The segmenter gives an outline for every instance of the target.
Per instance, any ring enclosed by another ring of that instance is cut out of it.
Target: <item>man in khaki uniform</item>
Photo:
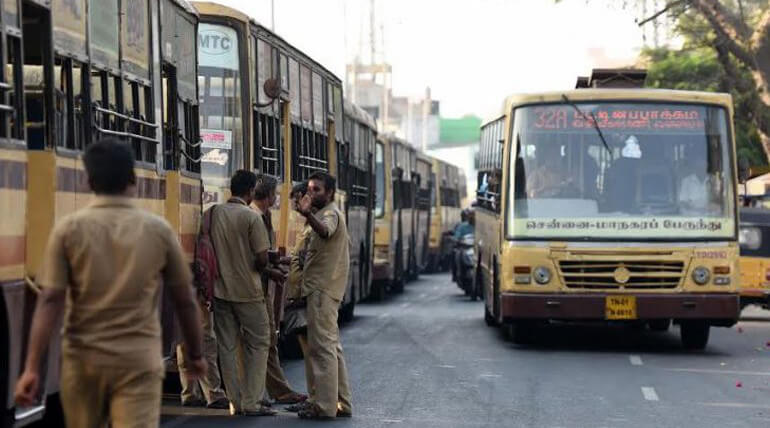
[[[306,400],[307,396],[295,392],[289,384],[281,367],[277,345],[276,306],[283,303],[283,289],[286,279],[286,274],[278,267],[279,261],[278,256],[275,252],[275,235],[272,223],[270,209],[275,205],[277,181],[273,178],[263,174],[258,174],[254,203],[256,212],[261,216],[266,226],[270,243],[270,249],[274,256],[262,277],[264,292],[265,290],[270,331],[270,345],[268,357],[266,379],[266,389],[269,396],[279,404],[294,404]]]
[[[25,369],[16,387],[15,399],[19,406],[32,406],[38,398],[40,362],[57,320],[66,306],[63,330],[60,389],[62,403],[67,426],[81,428],[112,427],[150,427],[159,425],[163,371],[161,356],[161,330],[158,311],[161,285],[170,290],[186,343],[188,375],[193,379],[206,373],[206,363],[201,354],[201,333],[197,307],[192,292],[192,273],[185,260],[176,234],[164,219],[136,207],[131,200],[135,183],[133,152],[124,144],[110,139],[90,145],[84,157],[89,183],[96,196],[87,207],[62,219],[55,227],[50,237],[41,270],[36,279],[43,290],[38,299],[30,334]]]
[[[224,204],[216,206],[212,214],[211,236],[217,259],[220,276],[214,285],[214,315],[221,370],[228,398],[235,413],[250,416],[271,416],[277,413],[259,404],[265,390],[265,379],[270,342],[269,321],[261,278],[261,274],[268,264],[269,237],[261,216],[250,208],[256,184],[256,174],[240,169],[231,179],[231,198]]]
[[[305,217],[312,230],[307,239],[307,251],[303,270],[302,294],[307,300],[308,342],[309,359],[313,380],[313,388],[308,406],[299,412],[300,418],[313,419],[326,419],[338,416],[352,417],[352,404],[347,372],[337,324],[338,309],[345,292],[349,267],[349,239],[344,217],[333,201],[337,181],[329,174],[318,172],[308,178],[308,193],[300,200],[299,212]],[[319,210],[313,214],[313,208]]]

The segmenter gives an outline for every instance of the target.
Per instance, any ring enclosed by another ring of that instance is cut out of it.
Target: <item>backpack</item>
[[[209,303],[213,300],[214,286],[216,281],[219,277],[219,269],[214,244],[211,235],[211,229],[213,214],[217,205],[215,205],[203,213],[202,220],[202,226],[195,243],[194,266],[194,284],[200,295]]]

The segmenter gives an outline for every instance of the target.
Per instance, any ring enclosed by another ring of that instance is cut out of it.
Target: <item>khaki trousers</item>
[[[308,346],[307,337],[306,333],[302,333],[297,335],[297,340],[301,349],[303,356],[303,360],[305,369],[306,385],[307,390],[309,396],[312,396],[314,392],[312,372],[312,369],[310,365],[309,352]]]
[[[260,408],[259,401],[264,397],[268,354],[270,345],[269,320],[264,300],[248,302],[233,302],[215,298],[214,305],[215,330],[217,339],[222,375],[228,398],[236,411],[254,411]]]
[[[277,340],[277,330],[275,320],[275,312],[273,306],[273,298],[268,298],[266,303],[269,318],[270,338],[270,344],[268,356],[266,378],[266,389],[269,396],[274,399],[280,398],[294,392],[287,380],[281,366],[278,353]]]
[[[143,428],[159,426],[162,394],[162,384],[163,372],[162,368],[152,369],[138,369],[103,367],[95,365],[93,361],[80,360],[72,357],[63,356],[61,366],[60,391],[66,426],[82,428],[101,428],[109,425],[114,428]]]
[[[221,381],[217,357],[217,342],[214,330],[213,317],[213,313],[206,308],[205,303],[199,301],[200,313],[202,322],[203,338],[203,355],[207,362],[208,368],[206,376],[196,381],[189,380],[186,375],[187,370],[186,363],[186,353],[184,344],[178,345],[176,355],[182,389],[181,394],[181,402],[185,403],[196,400],[205,400],[208,405],[226,397],[221,387]]]
[[[318,406],[324,416],[335,417],[339,405],[340,410],[352,413],[351,395],[343,350],[341,346],[338,325],[337,325],[339,302],[322,292],[315,290],[307,298],[308,350],[309,361],[313,379],[312,383],[313,387],[310,401]]]

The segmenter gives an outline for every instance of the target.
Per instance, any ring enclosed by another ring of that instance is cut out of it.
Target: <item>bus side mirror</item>
[[[740,183],[745,183],[750,177],[750,164],[747,158],[741,156],[738,160],[738,176]]]

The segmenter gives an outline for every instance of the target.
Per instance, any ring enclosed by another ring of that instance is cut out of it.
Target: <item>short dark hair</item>
[[[271,194],[275,192],[277,187],[277,181],[274,177],[261,173],[257,175],[255,194],[255,200],[263,200],[269,198]]]
[[[336,189],[336,179],[331,175],[325,172],[318,171],[311,174],[308,178],[308,182],[311,180],[315,180],[320,181],[324,183],[325,191],[328,192],[331,190],[332,194]]]
[[[123,193],[131,185],[136,184],[136,177],[134,169],[134,155],[127,145],[114,138],[105,138],[89,146],[85,152],[83,159],[87,173],[89,186],[94,193],[99,194],[115,195]]]
[[[257,177],[253,172],[245,170],[237,170],[231,179],[230,188],[232,195],[240,197],[248,194],[256,187]]]
[[[307,186],[308,186],[306,181],[303,181],[293,186],[290,194],[290,198],[294,199],[297,195],[301,196],[304,196],[307,192]]]

